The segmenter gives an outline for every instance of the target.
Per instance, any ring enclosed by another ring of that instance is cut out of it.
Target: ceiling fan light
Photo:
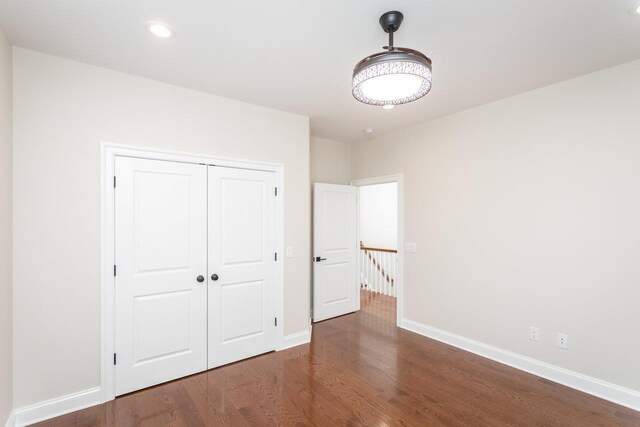
[[[408,53],[398,52],[388,52],[371,59],[366,63],[356,67],[353,76],[353,96],[358,100],[367,104],[380,106],[389,105],[398,105],[414,101],[424,96],[430,91],[432,75],[429,61],[422,58],[415,60]]]
[[[354,68],[352,78],[352,94],[357,100],[366,104],[391,108],[395,105],[409,103],[425,96],[431,90],[432,76],[432,61],[426,56],[417,50],[393,46],[393,35],[399,28],[403,20],[403,13],[396,11],[389,11],[382,15],[379,20],[381,27],[389,36],[389,45],[384,47],[387,51],[371,55],[358,62]]]

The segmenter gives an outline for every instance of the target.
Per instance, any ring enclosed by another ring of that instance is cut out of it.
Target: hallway
[[[311,344],[264,355],[120,397],[113,401],[41,423],[37,426],[176,426],[231,425],[235,426],[278,425],[356,425],[379,426],[411,425],[484,426],[509,425],[583,426],[600,425],[632,426],[640,424],[639,413],[395,327],[395,299],[361,290],[361,311],[315,324]]]

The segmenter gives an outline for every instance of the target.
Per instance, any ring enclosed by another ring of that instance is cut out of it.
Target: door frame
[[[103,142],[101,142],[101,287],[101,401],[106,402],[115,399],[115,367],[113,363],[113,357],[115,346],[115,300],[113,268],[115,264],[115,231],[114,174],[116,157],[127,157],[178,162],[274,172],[276,185],[278,189],[276,200],[276,251],[282,255],[276,260],[276,315],[281,320],[276,327],[276,351],[284,348],[284,202],[285,198],[284,177],[284,165],[280,164],[197,154]]]
[[[357,179],[350,180],[350,184],[357,187],[357,244],[358,251],[359,250],[360,234],[360,191],[359,187],[366,186],[389,183],[397,183],[397,263],[396,278],[397,294],[396,298],[397,304],[396,309],[397,313],[396,320],[396,325],[400,328],[403,317],[404,305],[404,261],[405,257],[404,238],[404,174],[394,174],[385,176]],[[360,284],[361,256],[357,256],[357,263],[358,274],[357,279],[357,285],[360,289]],[[360,291],[357,295],[358,307],[360,311]]]

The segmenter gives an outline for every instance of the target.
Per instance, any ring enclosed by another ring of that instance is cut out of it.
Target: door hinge
[[[116,188],[116,176],[114,176],[113,179],[113,187]]]
[[[278,194],[278,189],[279,188],[275,187],[275,196],[279,195]]]
[[[116,353],[114,353],[113,356],[113,364],[116,365],[117,360]]]
[[[274,320],[275,327],[276,325],[277,327],[278,321],[277,316]]]
[[[115,278],[116,275],[116,265],[114,265],[113,268],[113,274]]]
[[[278,255],[279,254],[275,253],[274,256],[275,254],[274,258],[276,262],[278,258],[277,254]]]

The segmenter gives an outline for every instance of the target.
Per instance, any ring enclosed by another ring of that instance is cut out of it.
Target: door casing
[[[276,350],[284,349],[284,201],[285,197],[284,184],[284,165],[280,164],[219,157],[140,147],[102,142],[101,147],[101,402],[115,399],[115,371],[113,360],[115,345],[115,301],[113,267],[115,263],[115,231],[114,178],[116,157],[130,157],[154,160],[160,160],[258,170],[274,172],[276,177],[276,186],[278,190],[276,201],[276,245],[278,256],[275,281],[276,297],[276,311],[279,321],[276,327]]]

